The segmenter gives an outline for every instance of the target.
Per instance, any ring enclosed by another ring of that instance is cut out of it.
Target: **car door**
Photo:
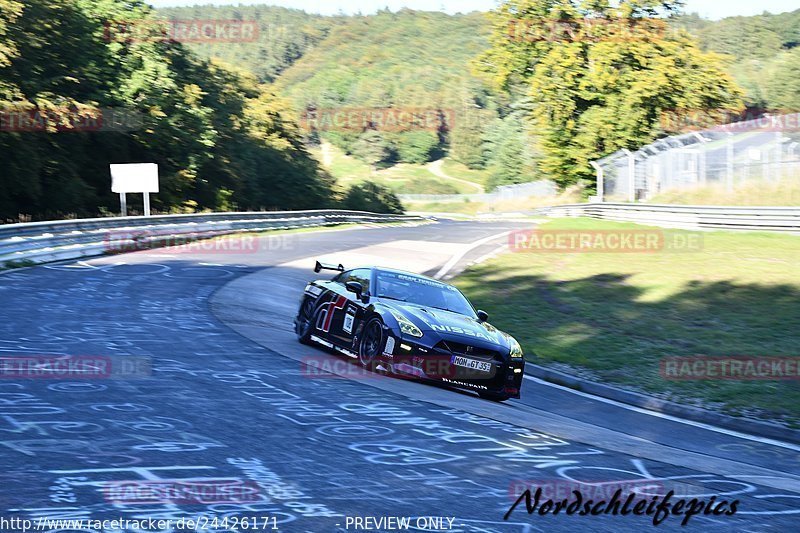
[[[358,330],[358,326],[364,319],[366,304],[357,298],[355,293],[347,291],[345,284],[349,282],[355,282],[360,284],[362,288],[362,294],[368,294],[371,283],[371,269],[363,268],[345,272],[338,281],[339,285],[337,292],[345,298],[339,298],[333,301],[330,306],[330,320],[329,339],[338,345],[349,349],[353,347],[353,340]]]

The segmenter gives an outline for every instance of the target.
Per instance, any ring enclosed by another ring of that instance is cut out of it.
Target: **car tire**
[[[484,392],[479,392],[479,396],[483,399],[492,401],[497,402],[502,402],[507,401],[510,397],[504,394]]]
[[[313,344],[311,337],[313,330],[314,306],[314,300],[310,298],[305,298],[299,309],[297,317],[295,321],[295,329],[299,342],[303,344],[309,345]]]
[[[385,340],[385,335],[383,322],[378,317],[374,317],[369,320],[365,326],[358,344],[358,359],[360,364],[364,367],[375,372],[380,356],[382,352]]]

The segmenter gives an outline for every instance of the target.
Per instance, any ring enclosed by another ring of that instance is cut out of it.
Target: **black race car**
[[[333,279],[313,281],[306,286],[295,322],[295,330],[301,343],[317,343],[336,350],[358,360],[362,365],[374,371],[426,380],[434,380],[458,387],[477,391],[481,397],[497,401],[519,398],[524,368],[523,352],[514,338],[490,325],[486,312],[475,310],[463,294],[455,287],[427,277],[397,270],[373,267],[345,270],[342,265],[327,265],[316,262],[315,272],[334,270],[339,272]]]

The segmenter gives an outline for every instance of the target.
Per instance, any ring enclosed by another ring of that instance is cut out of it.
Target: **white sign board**
[[[154,163],[133,163],[131,164],[111,164],[110,168],[112,179],[112,192],[119,193],[155,193],[159,192],[158,176],[158,165]]]

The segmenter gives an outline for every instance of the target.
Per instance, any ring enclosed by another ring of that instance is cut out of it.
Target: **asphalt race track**
[[[22,269],[0,274],[0,355],[119,356],[138,362],[136,375],[114,375],[101,379],[0,379],[0,516],[111,519],[273,517],[279,532],[355,532],[353,518],[410,517],[410,531],[439,531],[426,517],[443,518],[444,530],[461,532],[640,531],[654,528],[649,516],[529,516],[521,504],[506,522],[502,518],[525,485],[583,489],[587,493],[620,487],[649,496],[675,490],[677,497],[740,501],[736,516],[696,515],[682,528],[680,516],[668,517],[657,530],[762,532],[797,531],[800,527],[800,447],[718,431],[605,403],[526,378],[521,399],[497,405],[469,393],[365,373],[338,356],[298,344],[290,326],[304,283],[313,278],[313,258],[340,261],[350,268],[369,261],[430,274],[448,274],[498,249],[506,232],[527,227],[521,222],[441,222],[434,224],[285,234],[259,238],[257,250],[151,250],[81,262]],[[243,503],[115,503],[108,488],[130,481],[244,480],[257,489],[259,497]],[[228,525],[207,531],[253,531]],[[98,531],[50,527],[39,531]]]

